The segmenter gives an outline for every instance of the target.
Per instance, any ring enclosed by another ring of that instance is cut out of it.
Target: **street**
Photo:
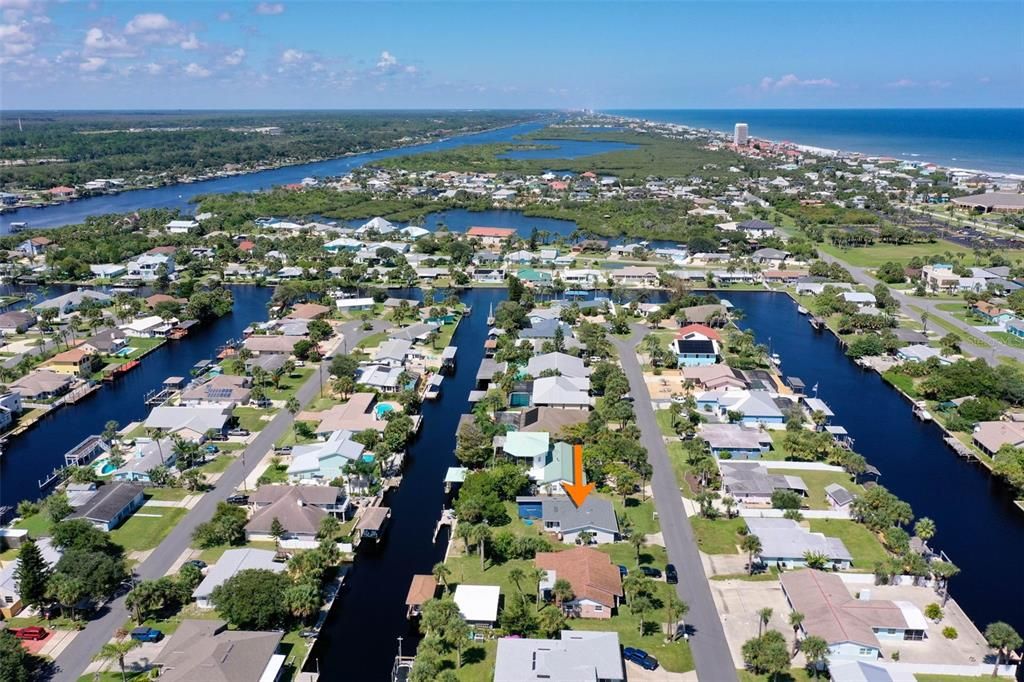
[[[651,485],[669,560],[679,570],[678,596],[690,606],[685,621],[694,631],[689,641],[694,657],[698,679],[719,682],[736,681],[737,677],[723,627],[713,600],[692,530],[684,510],[680,492],[661,432],[656,422],[650,398],[635,351],[641,338],[649,330],[637,326],[627,340],[612,339],[619,353],[621,365],[628,378],[638,426],[641,431],[641,443],[648,453],[648,459],[653,469]]]

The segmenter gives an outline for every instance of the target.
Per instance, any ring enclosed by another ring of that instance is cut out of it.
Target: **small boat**
[[[806,315],[809,314],[809,310],[803,306],[802,305],[798,305],[797,309],[798,313],[802,315]]]
[[[776,366],[780,366],[782,361],[781,362],[781,358],[777,353],[773,353],[770,357],[771,362]]]
[[[931,414],[926,408],[924,404],[919,402],[915,404],[913,411],[914,416],[920,420],[926,422],[932,421],[933,418]]]

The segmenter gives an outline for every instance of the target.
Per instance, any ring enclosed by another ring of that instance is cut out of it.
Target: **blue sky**
[[[1024,1],[1000,2],[650,2],[371,2],[217,2],[190,0],[171,2],[0,0],[0,106],[6,108],[411,108],[522,107],[583,108],[964,107],[1024,107]]]

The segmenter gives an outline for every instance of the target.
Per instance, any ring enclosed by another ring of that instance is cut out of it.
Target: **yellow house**
[[[98,357],[92,350],[85,348],[73,348],[56,355],[43,365],[53,372],[84,377],[92,374],[94,365]]]

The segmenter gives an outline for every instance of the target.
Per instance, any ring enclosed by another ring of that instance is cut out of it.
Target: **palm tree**
[[[132,650],[141,645],[140,641],[125,637],[123,635],[115,641],[104,644],[96,656],[96,660],[117,662],[121,672],[123,682],[127,681],[125,663],[125,656]]]
[[[688,612],[689,608],[687,604],[678,598],[675,592],[671,591],[665,601],[666,619],[666,632],[669,642],[674,638],[675,626],[682,617]]]
[[[986,641],[990,647],[996,650],[996,659],[992,677],[997,677],[999,666],[1005,657],[1022,645],[1022,638],[1013,627],[1004,622],[998,621],[988,625],[984,633]]]
[[[560,631],[564,629],[566,624],[565,617],[562,611],[557,609],[546,609],[538,616],[538,625],[543,635],[547,637],[553,637]]]
[[[565,602],[573,600],[575,596],[571,583],[567,579],[561,578],[557,578],[553,587],[552,593],[555,598],[557,605],[561,611]]]
[[[829,648],[828,643],[821,637],[813,635],[809,635],[802,642],[800,647],[803,652],[809,668],[810,668],[815,679],[817,679],[820,669],[827,663]]]
[[[943,596],[942,605],[944,607],[948,601],[949,591],[948,584],[950,579],[959,573],[960,569],[954,563],[943,561],[932,561],[929,566],[933,575],[936,579],[936,586],[937,590],[941,586],[941,591]]]
[[[630,545],[634,548],[636,560],[636,564],[640,565],[640,552],[646,543],[644,535],[642,533],[634,531],[629,538]]]
[[[741,548],[748,553],[748,575],[753,575],[753,560],[754,555],[759,553],[762,549],[761,540],[755,535],[749,534],[744,537],[741,543]]]
[[[721,503],[725,509],[727,518],[730,519],[732,518],[732,512],[736,505],[736,499],[729,495],[722,496]]]
[[[522,567],[517,565],[512,567],[509,571],[508,578],[512,581],[524,602],[525,604],[526,598],[522,588],[522,583],[526,577],[525,571]]]
[[[792,611],[789,615],[789,625],[793,628],[794,636],[794,643],[793,656],[796,655],[798,648],[798,634],[805,617],[804,614],[798,611]]]
[[[296,414],[300,411],[301,405],[295,396],[291,396],[286,402],[285,407],[288,412],[294,416]]]
[[[477,546],[480,558],[481,570],[483,570],[485,561],[486,543],[491,539],[491,532],[489,526],[485,523],[480,523],[472,526],[469,530],[469,540]]]
[[[934,521],[928,517],[922,517],[915,523],[914,530],[916,536],[921,539],[923,543],[928,544],[926,543],[936,535],[936,525]]]
[[[433,576],[444,588],[445,593],[447,593],[448,587],[448,580],[451,575],[451,569],[443,562],[439,562],[434,565],[432,572]]]
[[[759,619],[759,631],[758,636],[760,637],[762,633],[762,626],[767,626],[773,613],[773,609],[769,607],[765,607],[758,610],[757,614]]]

